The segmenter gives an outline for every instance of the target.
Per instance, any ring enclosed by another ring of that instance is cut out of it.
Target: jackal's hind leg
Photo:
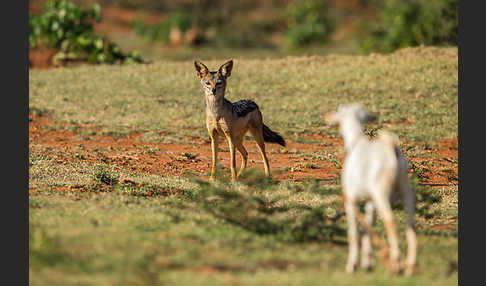
[[[268,161],[265,150],[265,146],[264,141],[262,130],[262,126],[261,124],[259,128],[253,127],[250,128],[250,131],[256,142],[262,157],[264,164],[265,175],[270,176],[270,169]]]

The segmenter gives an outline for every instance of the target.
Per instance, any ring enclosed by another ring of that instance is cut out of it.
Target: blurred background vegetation
[[[172,60],[240,58],[272,58],[290,55],[325,55],[331,53],[357,54],[375,52],[387,53],[404,47],[423,45],[446,46],[458,46],[458,0],[243,0],[73,0],[69,1],[55,0],[29,0],[30,48],[31,66],[38,67],[75,62],[106,63],[129,63],[156,60]]]

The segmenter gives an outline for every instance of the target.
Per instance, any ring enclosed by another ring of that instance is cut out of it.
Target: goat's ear
[[[375,112],[371,112],[367,113],[365,118],[365,122],[376,122],[379,116],[379,114]]]
[[[195,60],[194,63],[197,74],[201,80],[209,71],[209,69],[201,62],[197,60]]]
[[[360,108],[359,109],[354,112],[356,112],[355,115],[357,119],[358,119],[360,123],[373,122],[375,122],[376,121],[378,117],[378,113],[370,112],[368,112]]]
[[[220,67],[218,71],[225,79],[229,77],[230,77],[232,68],[233,66],[233,60],[229,60]]]

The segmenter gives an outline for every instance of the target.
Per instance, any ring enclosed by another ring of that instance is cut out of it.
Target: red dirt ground
[[[34,49],[29,49],[29,68],[36,68],[41,69],[54,68],[53,64],[52,59],[54,55],[59,51],[55,49],[43,48],[36,48]]]
[[[195,175],[207,179],[210,169],[211,157],[210,144],[202,140],[196,140],[191,144],[172,144],[150,143],[141,141],[143,134],[131,134],[126,137],[119,138],[97,135],[91,136],[88,140],[73,132],[62,130],[53,130],[46,128],[50,123],[50,118],[29,115],[29,152],[41,148],[49,147],[58,154],[57,161],[64,164],[81,160],[93,163],[103,163],[113,165],[133,172],[186,177]],[[288,141],[286,149],[274,144],[266,145],[273,177],[278,180],[288,180],[297,181],[307,177],[334,182],[339,177],[340,167],[326,160],[312,159],[308,154],[325,151],[330,148],[325,146],[331,144],[333,149],[343,150],[343,143],[341,138],[327,137],[317,135],[303,138],[304,140],[320,140],[321,144],[304,144]],[[425,151],[427,156],[420,158],[408,158],[413,166],[420,166],[422,174],[422,182],[427,185],[438,186],[457,185],[457,138],[443,140],[436,144],[431,143]],[[253,140],[245,140],[245,146],[249,153],[248,167],[255,167],[263,169],[263,164],[259,153]],[[229,153],[225,142],[221,142],[219,156],[219,166],[221,171],[225,176],[229,175]],[[335,155],[341,165],[345,155],[344,151],[338,151]],[[193,160],[182,155],[183,153],[200,154]],[[413,144],[403,143],[402,150]],[[241,162],[238,154],[237,161],[237,168]],[[416,170],[411,166],[411,173]],[[78,154],[77,158],[72,154]]]

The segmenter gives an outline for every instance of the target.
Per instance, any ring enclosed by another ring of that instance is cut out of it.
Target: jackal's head
[[[194,63],[197,74],[199,76],[201,84],[206,95],[207,96],[224,96],[225,91],[226,87],[227,79],[231,74],[233,63],[232,59],[225,63],[216,71],[211,71],[201,62],[196,60]]]

